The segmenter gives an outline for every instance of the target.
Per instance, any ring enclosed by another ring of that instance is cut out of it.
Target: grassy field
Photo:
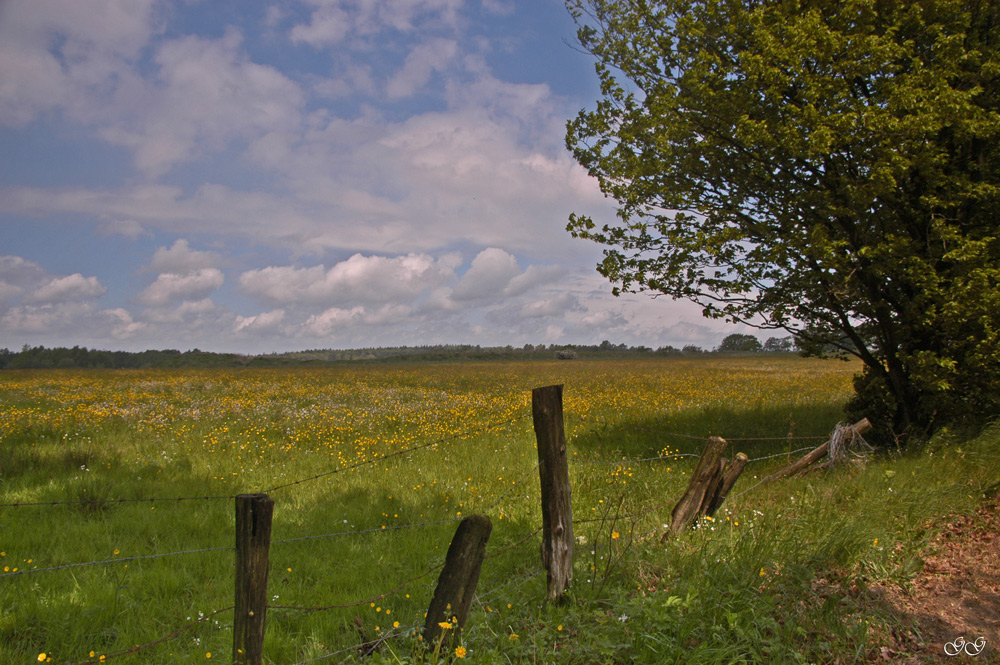
[[[970,510],[1000,476],[996,437],[990,432],[955,452],[934,442],[921,454],[754,488],[756,479],[827,436],[840,418],[855,367],[845,362],[763,357],[552,362],[385,365],[286,370],[24,371],[0,373],[0,663],[59,662],[182,663],[228,660],[232,643],[234,494],[267,491],[275,501],[265,661],[274,663],[343,662],[358,657],[357,644],[385,638],[373,662],[433,662],[416,639],[452,534],[463,515],[490,515],[493,531],[462,653],[475,662],[829,662],[867,653],[889,622],[839,598],[813,603],[816,579],[871,577],[904,581],[919,567],[917,551],[934,516]],[[530,388],[563,383],[577,547],[572,595],[566,604],[546,604],[538,551],[541,514],[530,408]],[[753,460],[717,519],[663,545],[659,537],[695,459],[669,455],[699,452],[708,435],[724,436]]]

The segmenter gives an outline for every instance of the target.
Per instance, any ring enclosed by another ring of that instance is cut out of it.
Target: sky
[[[595,268],[603,256],[599,245],[572,237],[565,229],[570,212],[612,222],[615,208],[564,146],[566,120],[594,105],[600,93],[591,57],[574,47],[576,26],[559,0],[0,0],[0,348],[77,345],[114,350],[172,349],[248,353],[406,345],[630,344],[715,347],[727,333],[748,331],[704,318],[694,304],[641,294],[616,297]]]

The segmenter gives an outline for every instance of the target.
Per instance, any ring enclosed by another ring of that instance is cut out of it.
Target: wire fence
[[[68,662],[63,665],[88,665],[102,663],[120,657],[134,654],[164,643],[177,639],[194,628],[207,622],[217,615],[234,610],[233,605],[202,615],[196,620],[186,624],[155,640],[111,653],[98,655],[95,653],[86,659]],[[39,662],[43,661],[43,657],[38,657]]]
[[[419,452],[523,422],[526,418],[515,418],[436,438],[429,441],[269,487],[263,493],[275,493],[341,473]],[[442,569],[444,563],[440,561],[388,590],[359,600],[321,605],[267,604],[268,609],[275,611],[274,619],[283,621],[297,616],[330,610],[352,608],[379,602],[395,595]],[[213,618],[234,608],[226,607],[189,621],[156,639],[118,651],[75,661],[63,661],[70,665],[87,665],[135,654],[192,633],[222,629]],[[0,579],[100,565],[113,565],[202,553],[233,552],[236,548],[227,546],[191,549],[151,554],[110,558],[0,573]],[[0,508],[51,507],[74,505],[92,506],[111,504],[151,503],[234,500],[238,495],[204,495],[198,496],[37,501],[1,503]],[[389,533],[455,523],[463,519],[458,517],[289,537],[271,540],[270,545],[283,545],[300,542],[381,533]],[[346,655],[348,659],[374,651],[393,638],[416,631],[419,626],[390,626],[376,638],[331,651],[296,663],[300,665],[329,660]],[[545,571],[539,567],[532,567],[527,571],[475,596],[475,603],[482,608],[495,599],[519,589]],[[601,465],[623,467],[654,462],[666,462],[701,456],[696,453],[672,453],[663,455],[612,460],[573,460],[574,464],[589,466]],[[654,503],[636,511],[603,515],[595,518],[573,518],[572,524],[608,523],[615,524],[623,520],[635,520],[655,515],[673,501]],[[539,470],[541,461],[519,477],[488,506],[480,510],[486,513],[492,512]],[[494,559],[521,548],[535,539],[541,531],[540,527],[485,555],[486,560]],[[821,440],[823,436],[787,436],[783,437],[735,437],[727,440],[733,442],[789,442],[795,440]],[[668,430],[631,426],[631,430],[704,442],[706,438]],[[750,458],[747,463],[752,464],[792,456],[813,448],[807,447]],[[733,495],[734,500],[760,486],[766,479]],[[608,424],[593,419],[592,424]],[[207,624],[213,619],[215,626]]]
[[[120,498],[85,500],[62,500],[31,502],[18,502],[0,503],[0,508],[16,508],[37,507],[68,506],[72,505],[81,506],[99,506],[112,504],[149,503],[176,503],[193,501],[233,500],[237,495],[212,495],[210,496],[168,497]]]
[[[149,560],[175,556],[199,553],[225,551],[230,552],[234,551],[235,547],[213,547],[148,555],[130,556],[67,564],[42,568],[35,568],[24,570],[18,570],[14,572],[7,572],[0,574],[0,579],[45,572],[50,572],[88,566],[127,563],[132,561]]]

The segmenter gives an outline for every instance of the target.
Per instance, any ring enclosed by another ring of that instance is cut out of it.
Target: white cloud
[[[213,291],[221,287],[224,282],[224,275],[220,270],[213,268],[204,268],[187,274],[162,273],[136,297],[136,301],[142,304],[153,307],[162,307],[171,303],[182,300],[188,301],[204,297]]]
[[[10,255],[0,255],[0,302],[18,298],[28,290],[38,288],[49,276],[45,270],[38,264],[18,256]]]
[[[247,317],[237,316],[233,325],[233,332],[240,333],[270,334],[278,331],[282,322],[285,317],[285,310],[281,309],[278,309]]]
[[[148,329],[148,325],[141,322],[136,322],[128,311],[122,308],[114,308],[116,309],[104,310],[103,314],[111,320],[112,324],[111,334],[114,339],[119,340],[123,340],[131,338]]]
[[[186,234],[209,232],[253,238],[256,243],[292,248],[299,254],[323,254],[330,250],[372,253],[434,252],[453,247],[457,237],[476,247],[500,246],[529,258],[548,257],[558,247],[561,260],[576,260],[590,249],[572,241],[563,228],[570,210],[600,215],[611,210],[591,177],[567,155],[560,142],[565,114],[546,85],[506,84],[485,73],[474,71],[466,88],[456,81],[447,110],[421,113],[394,123],[369,108],[349,121],[323,110],[301,118],[297,102],[289,104],[270,121],[248,121],[257,96],[226,91],[219,105],[210,93],[189,102],[181,94],[161,112],[152,107],[130,125],[115,127],[120,139],[132,145],[149,175],[239,139],[246,142],[245,166],[263,170],[281,187],[246,190],[205,182],[192,193],[164,184],[129,185],[118,190],[23,187],[0,189],[0,211],[17,214],[50,215],[56,213],[92,215],[110,225],[116,220],[130,220],[132,234],[144,229]],[[236,46],[188,39],[196,46],[217,54],[204,65],[211,72],[219,60],[235,71],[232,86],[226,77],[204,74],[212,86],[239,91],[245,56]],[[154,101],[171,95],[154,91]],[[298,88],[290,97],[302,99]]]
[[[581,321],[584,325],[596,330],[623,329],[628,323],[628,319],[619,311],[608,309],[604,309],[589,314],[583,317]]]
[[[319,314],[311,315],[299,328],[299,335],[305,337],[327,337],[331,335],[345,335],[353,332],[355,341],[367,346],[372,344],[372,335],[375,330],[385,330],[400,326],[405,327],[409,324],[419,323],[421,319],[410,306],[396,303],[387,303],[373,310],[361,305],[348,308],[331,307]]]
[[[50,303],[39,305],[24,305],[9,309],[0,320],[0,329],[8,334],[17,333],[47,334],[58,333],[78,334],[88,329],[94,310],[93,305],[89,303],[68,302],[70,303]]]
[[[409,33],[421,28],[426,30],[458,27],[458,11],[465,0],[306,0],[315,8],[308,23],[298,24],[291,29],[290,38],[293,43],[305,43],[317,48],[337,44],[347,39],[368,38],[386,31]]]
[[[101,284],[95,276],[85,277],[79,272],[68,276],[53,278],[47,283],[30,294],[29,301],[39,303],[54,303],[72,301],[81,299],[98,297],[106,293],[107,288]]]
[[[506,41],[505,61],[532,35],[502,33],[527,12],[499,22],[517,3],[502,0],[303,0],[304,13],[279,2],[233,18],[194,0],[0,0],[0,125],[8,126],[15,157],[20,146],[65,144],[72,150],[88,150],[98,138],[110,142],[80,160],[78,152],[53,154],[62,166],[37,178],[45,163],[29,162],[11,186],[0,186],[0,215],[11,234],[28,218],[48,226],[59,243],[95,227],[117,251],[103,254],[101,276],[52,274],[26,258],[0,257],[0,334],[12,344],[16,330],[34,330],[17,341],[77,344],[92,339],[172,346],[285,348],[297,342],[322,347],[309,336],[336,335],[337,345],[462,342],[479,330],[475,342],[487,344],[611,339],[633,343],[677,342],[679,336],[712,347],[722,330],[688,323],[702,320],[694,307],[642,298],[611,299],[608,285],[592,273],[600,251],[591,243],[573,241],[563,229],[570,210],[610,219],[614,209],[562,145],[566,119],[588,102],[554,93],[574,88],[541,62],[531,84],[502,79],[488,64],[499,42]],[[129,291],[134,266],[120,249],[145,237],[170,237],[148,261],[145,283]],[[235,314],[247,306],[225,284],[224,268],[236,264],[239,289],[260,305],[250,317]],[[100,309],[93,299],[103,294],[108,301],[131,298],[123,307]],[[227,250],[204,251],[207,237],[218,239]],[[72,234],[59,235],[67,220],[80,220]],[[55,260],[39,243],[32,258]]]
[[[290,38],[293,43],[306,43],[314,47],[319,47],[338,43],[348,35],[351,29],[351,22],[348,13],[335,3],[314,3],[319,5],[312,15],[308,24],[300,24],[293,27],[290,32]]]
[[[218,334],[220,326],[225,324],[230,317],[225,311],[208,298],[197,300],[185,300],[172,307],[166,305],[145,310],[142,315],[143,320],[156,324],[174,324],[183,325],[186,329],[190,330],[215,324],[211,329],[211,334]],[[160,329],[161,333],[168,331],[168,326]]]
[[[221,39],[213,40],[189,37],[167,42],[160,47],[155,59],[159,67],[159,81],[155,84],[147,84],[142,96],[147,102],[136,110],[131,121],[107,126],[101,135],[110,142],[132,148],[136,166],[149,176],[160,176],[176,165],[201,155],[225,149],[235,139],[250,140],[266,132],[287,130],[298,126],[305,98],[300,86],[273,67],[252,62],[242,48],[242,36],[231,28]]]
[[[458,43],[452,39],[437,38],[416,46],[407,57],[402,67],[388,82],[386,88],[387,95],[391,98],[399,98],[411,96],[428,83],[433,72],[444,70],[458,53]]]
[[[348,98],[355,99],[362,97],[373,97],[379,88],[370,65],[363,63],[355,63],[347,61],[340,66],[332,77],[314,79],[312,83],[312,89],[318,96],[334,99]]]
[[[554,287],[554,282],[567,273],[567,268],[553,265],[547,266],[531,265],[522,273],[512,278],[504,289],[504,295],[508,297],[518,296],[536,287],[548,284]]]
[[[35,329],[38,322],[47,321],[55,328],[68,313],[90,312],[90,304],[82,302],[106,294],[107,288],[94,276],[86,277],[79,273],[66,276],[51,275],[38,263],[13,255],[0,256],[0,304],[11,304],[19,300],[23,306],[10,309],[1,327],[9,325],[18,330]],[[77,307],[87,306],[85,310]],[[65,304],[72,307],[61,307]]]
[[[482,6],[487,12],[503,16],[511,15],[515,10],[515,6],[511,0],[482,0]]]
[[[0,303],[15,299],[23,293],[23,289],[15,285],[2,280],[0,280]]]
[[[567,312],[580,311],[586,311],[574,294],[563,293],[554,297],[530,302],[521,307],[520,314],[521,318],[556,317],[563,317]]]
[[[286,18],[286,11],[282,8],[276,5],[272,5],[267,8],[264,20],[264,25],[269,28],[274,28]]]
[[[501,248],[491,247],[481,251],[474,259],[469,269],[463,276],[452,292],[451,297],[457,301],[479,300],[500,295],[511,281],[520,271],[515,257]]]
[[[129,220],[119,219],[106,222],[100,225],[98,229],[99,233],[106,235],[121,235],[134,241],[140,237],[152,235],[149,231],[145,230],[140,223],[134,220]]]
[[[244,272],[240,277],[240,284],[244,291],[267,302],[286,304],[298,303],[325,304],[354,302],[412,301],[425,291],[438,286],[453,275],[456,259],[455,255],[448,255],[436,260],[427,254],[411,254],[394,258],[356,254],[326,270],[324,266],[301,268],[287,266],[275,266]]]
[[[324,337],[341,330],[352,327],[361,321],[365,314],[365,307],[357,306],[350,309],[332,308],[326,310],[320,314],[310,316],[302,328],[302,332],[307,336],[318,337]]]
[[[189,242],[185,239],[177,239],[170,248],[162,247],[157,248],[148,267],[155,272],[180,274],[217,266],[221,260],[221,256],[215,252],[194,250],[190,248]]]
[[[93,121],[98,117],[103,97],[121,92],[135,80],[131,64],[155,32],[154,14],[155,0],[32,0],[0,3],[0,124],[25,125],[46,111],[62,107],[75,120]]]
[[[375,311],[366,313],[364,321],[367,325],[378,326],[394,325],[409,321],[413,318],[414,310],[411,306],[393,303],[387,303]]]

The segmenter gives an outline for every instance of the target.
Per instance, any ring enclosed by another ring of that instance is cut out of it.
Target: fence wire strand
[[[324,606],[304,606],[268,605],[268,609],[297,610],[291,614],[281,616],[286,617],[326,610],[355,607],[376,602],[400,592],[410,584],[428,576],[444,567],[444,561],[422,573],[405,581],[393,589],[384,593],[366,599],[340,604],[335,604]]]
[[[434,525],[451,523],[462,520],[461,516],[442,520],[430,521],[402,525],[388,526],[383,526],[376,528],[371,528],[360,530],[352,530],[289,538],[271,541],[271,545],[310,540],[345,536],[362,535],[372,533],[381,533],[420,527]]]
[[[515,577],[480,594],[478,593],[474,596],[474,600],[482,606],[485,606],[495,595],[513,585],[515,585],[511,591],[518,589],[525,584],[546,571],[540,567],[519,577]]]
[[[361,657],[369,656],[392,637],[404,634],[419,628],[415,625],[401,626],[390,628],[376,640],[368,642],[359,643],[328,653],[324,655],[297,662],[293,665],[305,665],[335,657],[356,650]]]
[[[104,654],[83,660],[63,664],[65,665],[90,665],[105,662],[121,656],[130,655],[177,638],[187,631],[217,615],[234,609],[234,606],[230,606],[199,617],[196,621],[186,624],[166,635],[142,645],[135,645],[129,648],[108,654]]]
[[[231,500],[235,499],[237,495],[211,495],[209,496],[175,497],[157,497],[125,499],[127,498],[111,499],[79,500],[58,500],[52,501],[0,503],[0,508],[12,508],[71,505],[98,506],[112,504],[141,503],[155,503],[193,501]]]
[[[197,553],[221,551],[235,551],[235,547],[215,547],[147,555],[143,555],[75,563],[43,568],[35,568],[0,574],[0,578],[14,577],[29,574],[62,570],[72,568],[106,564],[114,564],[140,560],[146,560]]]
[[[271,545],[294,542],[343,536],[361,535],[366,534],[388,532],[421,527],[434,525],[447,524],[462,521],[463,517],[452,518],[400,525],[388,526],[358,530],[341,531],[314,535],[289,538],[271,541]],[[511,485],[501,496],[482,511],[488,513],[496,508],[501,502],[507,496],[522,483],[535,471],[540,467],[541,461]]]
[[[617,422],[583,418],[577,416],[576,419],[583,423],[602,424],[628,430],[665,435],[690,440],[704,441],[708,437],[681,433],[659,428],[651,428]],[[733,442],[740,441],[750,442],[763,441],[813,440],[820,440],[827,437],[823,435],[810,435],[794,436],[784,435],[786,436],[764,437],[725,437],[727,441]]]
[[[279,485],[266,489],[263,493],[269,493],[295,486],[364,466],[377,463],[406,454],[422,450],[476,434],[481,434],[503,425],[509,426],[526,418],[522,417],[499,423],[442,437],[424,444],[406,448],[384,455],[352,464],[345,467],[340,467],[305,478]]]

